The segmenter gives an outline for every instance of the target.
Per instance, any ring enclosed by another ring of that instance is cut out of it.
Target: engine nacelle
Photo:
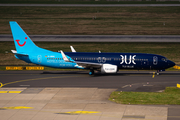
[[[117,71],[117,66],[115,65],[107,64],[103,64],[101,68],[101,73],[116,73]]]

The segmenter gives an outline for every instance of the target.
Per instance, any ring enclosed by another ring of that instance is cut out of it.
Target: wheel
[[[94,70],[90,70],[89,75],[94,75]]]
[[[157,75],[159,75],[159,70],[157,70]]]

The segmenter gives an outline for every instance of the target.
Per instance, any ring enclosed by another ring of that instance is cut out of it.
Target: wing
[[[85,62],[75,61],[76,64],[81,67],[89,69],[95,68],[96,69],[101,68],[102,64],[97,63]]]
[[[61,53],[63,58],[65,62],[72,62],[77,64],[76,67],[79,68],[93,69],[94,67],[96,69],[101,68],[102,64],[89,62],[73,61],[70,61],[61,49]]]

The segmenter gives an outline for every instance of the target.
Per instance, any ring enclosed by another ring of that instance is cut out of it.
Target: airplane
[[[55,52],[41,48],[35,45],[35,44],[23,30],[16,21],[9,21],[13,37],[16,50],[11,50],[15,57],[28,63],[33,63],[38,65],[56,68],[81,69],[86,69],[90,70],[89,75],[93,75],[95,70],[98,71],[103,74],[110,73],[116,73],[121,69],[125,69],[146,70],[152,70],[163,71],[168,68],[172,67],[176,64],[165,57],[160,55],[143,53],[106,53],[100,52],[100,51],[96,53],[92,52],[76,52],[76,50],[72,47],[70,47],[72,51],[73,52],[63,52],[61,49],[59,52]]]

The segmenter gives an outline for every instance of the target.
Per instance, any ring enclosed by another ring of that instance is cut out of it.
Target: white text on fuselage
[[[122,56],[124,55],[120,55],[122,60],[120,64],[124,64],[122,63],[128,64],[132,64],[130,63],[136,64],[135,61],[135,59],[136,55],[131,56],[133,55],[129,55],[129,59],[127,59],[127,55]]]

